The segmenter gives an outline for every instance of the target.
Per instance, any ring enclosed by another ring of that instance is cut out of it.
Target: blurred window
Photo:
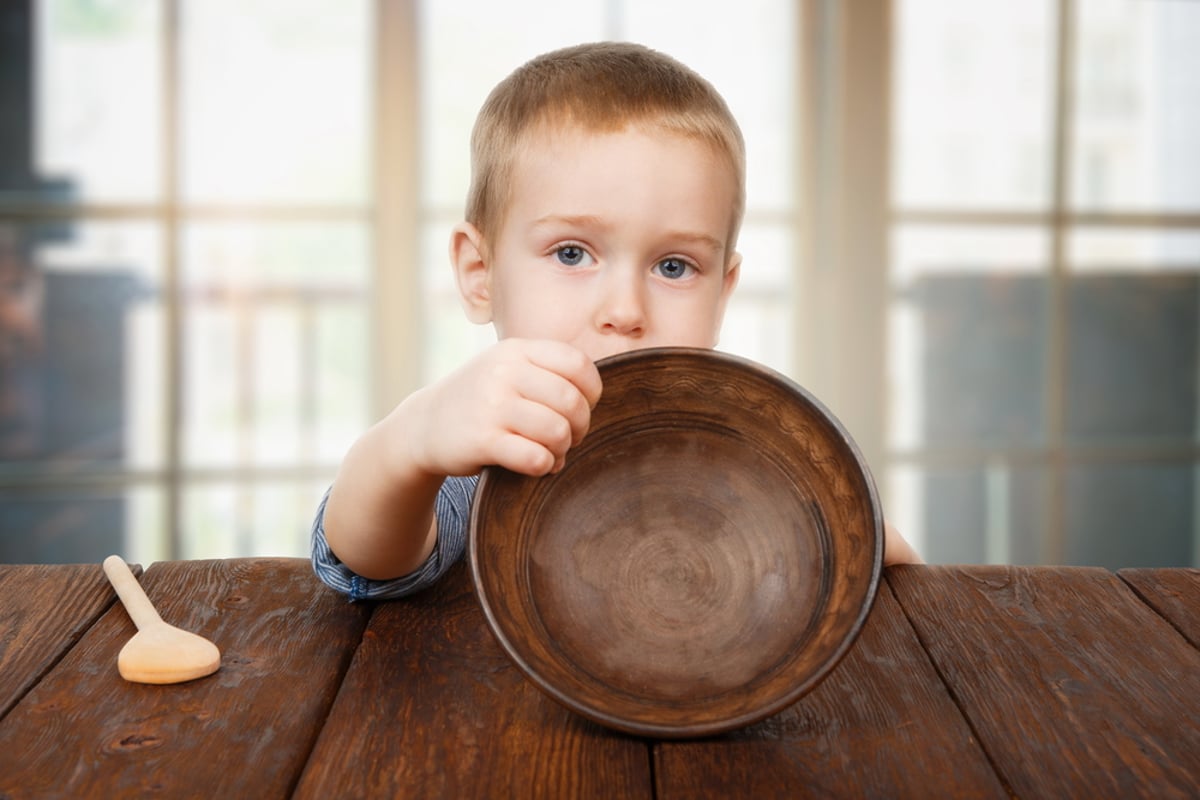
[[[1200,60],[1200,5],[1182,0],[1023,0],[985,5],[946,0],[875,2],[751,0],[733,5],[619,0],[485,2],[481,0],[9,0],[0,14],[0,561],[93,561],[115,551],[135,560],[306,553],[310,515],[351,441],[411,389],[445,373],[494,338],[490,327],[470,325],[459,308],[446,253],[449,227],[461,217],[469,170],[468,138],[475,113],[492,85],[533,54],[604,38],[637,40],[676,56],[710,79],[728,100],[748,143],[748,208],[739,247],[746,259],[719,346],[782,370],[812,390],[845,421],[876,471],[888,516],[934,561],[1200,564],[1197,422],[1200,406]]]
[[[95,561],[114,551],[143,563],[163,558],[305,553],[308,518],[348,440],[369,422],[372,187],[370,181],[373,5],[367,0],[125,0],[18,0],[3,4],[0,71],[0,561]]]
[[[619,2],[394,2],[388,0],[13,0],[0,10],[0,313],[0,561],[93,561],[115,551],[135,560],[306,553],[310,515],[349,443],[408,390],[452,367],[492,337],[491,329],[471,327],[459,309],[446,256],[449,227],[462,213],[469,167],[468,139],[475,112],[492,85],[523,61],[547,49],[599,38],[634,38],[685,59],[726,93],[750,144],[751,199],[741,248],[751,257],[726,331],[728,346],[786,369],[791,346],[789,298],[795,266],[793,127],[796,18],[785,0],[758,0],[735,7]]]
[[[940,0],[901,0],[896,4],[889,352],[891,386],[888,473],[895,522],[923,539],[923,550],[932,561],[1049,562],[1119,566],[1200,564],[1197,527],[1200,304],[1200,147],[1200,4],[1170,0],[1028,0],[982,5]]]

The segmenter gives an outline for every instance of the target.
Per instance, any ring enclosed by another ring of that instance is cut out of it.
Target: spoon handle
[[[163,621],[124,560],[115,554],[104,559],[103,568],[105,573],[134,623],[139,630]]]

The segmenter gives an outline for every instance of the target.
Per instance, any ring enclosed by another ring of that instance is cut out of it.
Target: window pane
[[[1076,4],[1078,18],[1076,140],[1071,166],[1074,205],[1089,209],[1200,210],[1200,49],[1200,4],[1188,2],[1127,2],[1123,0],[1093,0]]]
[[[315,382],[315,407],[312,411],[315,441],[313,445],[315,461],[319,464],[338,464],[350,445],[371,422],[368,396],[371,354],[369,313],[364,303],[348,301],[343,303],[328,303],[310,310],[312,321],[310,331],[315,338],[315,374],[311,377]]]
[[[1186,230],[1127,229],[1092,227],[1073,230],[1067,244],[1071,265],[1068,298],[1068,402],[1072,411],[1066,418],[1068,436],[1081,443],[1109,443],[1130,440],[1181,444],[1193,441],[1197,430],[1197,378],[1200,301],[1200,233]]]
[[[755,360],[785,374],[791,373],[793,346],[786,333],[791,316],[786,298],[774,295],[744,293],[735,301],[731,301],[727,309],[718,349]]]
[[[1032,228],[944,228],[905,225],[895,234],[893,279],[898,291],[890,319],[889,356],[892,390],[889,439],[895,447],[975,445],[1005,447],[1041,444],[1045,434],[1043,387],[1049,314],[1045,235]]]
[[[180,557],[188,559],[270,556],[307,557],[312,514],[322,496],[309,481],[243,481],[193,485],[185,491],[183,506],[183,533],[184,551]]]
[[[271,303],[262,305],[255,314],[249,334],[260,363],[252,372],[250,388],[253,398],[251,413],[254,421],[249,444],[257,462],[263,465],[297,464],[312,459],[315,440],[313,413],[315,408],[312,380],[315,365],[314,342],[308,340],[306,327],[312,324],[311,310],[301,303]]]
[[[1072,270],[1092,272],[1185,272],[1200,273],[1200,231],[1181,230],[1129,229],[1113,227],[1080,227],[1071,230],[1068,242],[1068,257]]]
[[[432,296],[452,300],[457,308],[458,296],[455,279],[449,256],[449,248],[452,227],[461,219],[461,213],[427,221],[423,227],[420,255],[420,276],[424,291]]]
[[[794,228],[788,224],[770,223],[759,223],[752,218],[744,222],[738,244],[738,249],[743,259],[738,285],[734,294],[734,301],[742,294],[751,291],[769,292],[778,296],[786,294],[795,274],[800,256],[799,246],[795,241]]]
[[[1192,464],[1129,464],[1075,467],[1068,472],[1066,490],[1067,520],[1066,563],[1101,566],[1113,569],[1128,567],[1161,567],[1200,565],[1195,526],[1197,472]]]
[[[1195,275],[1160,273],[1123,274],[1110,273],[1073,275],[1068,290],[1067,436],[1077,442],[1111,442],[1117,440],[1157,440],[1182,444],[1194,441],[1197,428],[1197,376],[1200,303],[1200,279]]]
[[[368,190],[372,51],[370,46],[371,4],[366,0],[189,0],[182,5],[183,70],[181,91],[183,139],[183,187],[187,199],[201,202],[364,203]]]
[[[184,453],[188,465],[304,465],[348,447],[350,430],[365,426],[369,381],[366,372],[368,295],[366,230],[357,224],[283,223],[257,225],[211,223],[188,226],[184,239]]]
[[[0,331],[4,333],[0,359],[0,461],[118,467],[131,465],[152,466],[161,463],[162,425],[161,280],[157,237],[152,226],[134,223],[55,224],[49,225],[0,224]]]
[[[965,3],[954,0],[902,0],[896,5],[895,124],[893,151],[895,199],[900,206],[929,206],[949,208],[1043,208],[1049,200],[1053,86],[1054,3],[1043,0],[1018,0],[1002,3]]]
[[[721,332],[719,349],[756,360],[786,374],[792,373],[795,360],[792,322],[795,315],[790,291],[798,250],[791,227],[780,224],[757,224],[750,219],[743,227],[739,245],[743,260],[738,286],[729,302]]]
[[[237,376],[238,328],[234,313],[230,309],[211,303],[196,303],[186,312],[182,384],[185,388],[183,403],[183,461],[190,466],[232,465],[238,461],[238,435],[245,423],[238,415]]]
[[[98,563],[110,554],[118,553],[128,559],[144,563],[163,558],[165,529],[161,512],[161,494],[157,489],[138,487],[111,491],[58,485],[41,489],[0,489],[0,563]]]
[[[889,519],[930,563],[1000,563],[1029,564],[1042,562],[1047,494],[1045,469],[1038,466],[1016,466],[996,461],[987,465],[939,468],[892,467],[889,474],[891,494],[898,499],[888,510]]]
[[[56,202],[146,201],[157,196],[162,141],[160,123],[161,93],[160,4],[151,0],[116,3],[52,0],[48,2],[0,3],[0,68],[5,88],[0,94],[0,196]]]
[[[190,292],[225,292],[231,297],[247,291],[264,290],[277,297],[292,292],[303,292],[316,299],[331,300],[354,294],[354,299],[365,300],[369,277],[368,230],[358,222],[304,222],[259,223],[198,222],[184,228],[183,283]]]

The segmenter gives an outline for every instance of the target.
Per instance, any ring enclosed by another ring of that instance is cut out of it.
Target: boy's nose
[[[646,322],[646,303],[644,295],[644,287],[636,270],[622,270],[617,274],[610,273],[604,285],[604,294],[597,309],[597,326],[603,333],[634,337],[640,336],[644,333]]]

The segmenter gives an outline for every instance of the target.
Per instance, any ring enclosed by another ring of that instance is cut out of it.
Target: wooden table
[[[352,605],[317,583],[302,559],[242,559],[152,564],[140,578],[165,620],[211,638],[223,651],[222,669],[210,677],[174,686],[135,685],[119,678],[115,656],[135,630],[98,566],[0,566],[0,797],[492,797],[1053,797],[1199,797],[1200,785],[1200,569],[1106,571],[1083,568],[907,567],[888,570],[867,624],[853,649],[827,679],[795,706],[751,728],[702,741],[651,741],[612,732],[577,717],[541,695],[509,662],[490,635],[461,564],[437,589],[409,601]]]

